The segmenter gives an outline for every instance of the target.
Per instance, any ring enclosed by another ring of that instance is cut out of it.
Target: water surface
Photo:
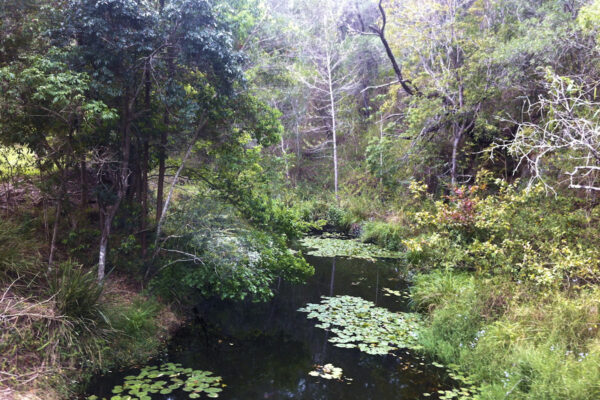
[[[398,266],[392,261],[369,262],[364,260],[306,256],[307,260],[315,267],[315,274],[305,285],[295,285],[279,282],[275,297],[267,303],[209,301],[199,307],[203,318],[181,328],[175,335],[156,364],[167,362],[181,363],[184,367],[211,371],[223,377],[224,389],[219,398],[226,400],[248,399],[364,400],[368,399],[387,400],[431,398],[422,396],[448,384],[441,369],[426,365],[422,359],[405,351],[398,351],[395,355],[381,356],[368,355],[356,349],[339,348],[328,342],[328,333],[314,326],[316,320],[307,320],[306,314],[296,311],[307,303],[319,303],[321,296],[346,295],[358,296],[394,311],[408,311],[407,298],[390,295],[384,288],[400,291],[408,289],[406,283],[399,279]],[[97,377],[91,382],[89,393],[110,399],[112,387],[122,384],[124,376],[138,373],[134,368]],[[341,382],[309,376],[308,372],[327,362],[343,369],[344,376],[353,380]],[[177,391],[167,395],[154,394],[152,399],[169,400],[188,399],[188,393]]]

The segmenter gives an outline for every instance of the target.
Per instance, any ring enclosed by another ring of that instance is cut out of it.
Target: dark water
[[[353,259],[306,257],[316,270],[315,274],[306,285],[291,285],[281,282],[274,299],[268,303],[212,302],[203,305],[204,323],[196,322],[181,328],[169,344],[164,356],[155,363],[177,362],[188,368],[211,371],[222,377],[226,385],[219,399],[306,399],[357,400],[420,399],[423,394],[448,385],[442,370],[428,365],[421,359],[404,351],[398,351],[396,355],[380,356],[369,355],[354,349],[338,348],[329,343],[327,331],[314,327],[316,320],[307,320],[306,314],[296,311],[307,303],[319,302],[321,296],[342,295],[359,296],[394,311],[406,311],[408,306],[403,298],[385,295],[383,288],[403,291],[407,284],[397,279],[398,273],[394,263],[380,261],[376,263]],[[110,399],[112,387],[122,384],[125,375],[137,374],[136,370],[128,370],[97,377],[91,382],[89,393]],[[342,368],[344,376],[352,379],[351,383],[326,380],[307,375],[316,364],[323,365],[328,363]],[[186,392],[174,392],[168,395],[153,395],[152,399],[171,400],[188,399]]]

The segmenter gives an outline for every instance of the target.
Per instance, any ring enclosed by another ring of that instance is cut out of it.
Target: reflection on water
[[[358,296],[394,311],[407,311],[406,298],[390,295],[386,288],[395,291],[404,291],[407,284],[397,279],[398,273],[396,264],[380,261],[376,263],[355,259],[306,257],[315,268],[315,274],[306,285],[291,285],[279,281],[275,298],[267,303],[209,301],[199,307],[204,320],[182,327],[169,345],[164,358],[155,362],[178,362],[189,368],[212,371],[223,378],[226,385],[220,399],[305,399],[358,400],[417,399],[441,386],[444,379],[437,368],[424,365],[423,361],[402,350],[397,355],[375,356],[362,353],[356,349],[335,348],[328,340],[328,332],[314,327],[315,321],[306,319],[306,314],[296,311],[307,303],[318,303],[321,296],[346,295]],[[112,387],[121,383],[122,377],[136,371],[130,370],[96,378],[91,384],[91,393],[109,398]],[[353,380],[344,382],[333,381],[307,375],[315,366],[328,363],[343,368],[343,375]],[[171,400],[188,399],[186,392],[174,392],[168,395],[153,395],[152,399]]]

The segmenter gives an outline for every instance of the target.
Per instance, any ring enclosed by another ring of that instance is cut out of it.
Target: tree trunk
[[[154,245],[155,246],[153,258],[157,256],[160,249],[158,242],[160,238],[161,230],[162,226],[164,222],[169,205],[170,201],[172,197],[175,186],[184,167],[186,162],[190,155],[201,131],[205,123],[203,123],[197,130],[189,146],[175,175],[171,184],[169,192],[164,204],[160,219],[157,224],[156,231],[156,235]],[[148,270],[146,275],[148,275]]]
[[[334,92],[333,83],[333,79],[331,67],[331,57],[328,48],[327,50],[327,74],[329,94],[330,105],[331,119],[331,124],[333,147],[334,180],[334,191],[337,204],[339,205],[338,182],[338,168],[337,145],[337,137],[336,114]]]
[[[384,137],[383,122],[383,114],[381,115],[380,126],[380,152],[379,156],[380,172],[380,185],[383,185],[383,141]]]
[[[48,260],[48,270],[50,271],[54,262],[54,258],[56,247],[56,241],[57,241],[60,218],[62,210],[62,202],[65,195],[66,189],[66,182],[67,176],[66,169],[60,168],[59,163],[55,163],[61,170],[61,181],[57,201],[55,213],[55,218],[53,227]]]
[[[114,207],[110,207],[112,208],[103,216],[102,220],[102,224],[100,246],[99,252],[98,275],[98,281],[102,282],[105,276],[106,256],[107,256],[108,242],[111,230],[112,220],[114,216],[113,211]]]
[[[148,180],[149,158],[149,138],[145,136],[141,139],[142,141],[140,173],[140,191],[139,196],[142,207],[140,222],[141,238],[140,236],[142,257],[144,260],[147,255],[147,235],[148,201]],[[151,111],[151,65],[147,62],[145,72],[145,94],[144,98],[145,110],[149,118]]]
[[[54,224],[53,228],[49,254],[48,263],[48,270],[51,271],[54,261],[54,256],[56,247],[56,243],[58,232],[60,217],[62,209],[62,200],[60,197],[57,201]]]
[[[156,212],[156,224],[160,221],[162,215],[163,203],[164,187],[164,183],[166,168],[165,162],[166,160],[167,132],[165,129],[161,134],[159,149],[159,165],[158,178],[157,189]],[[164,119],[165,126],[168,126],[169,122],[169,118],[166,113]]]
[[[112,222],[119,208],[120,204],[127,193],[130,175],[129,162],[130,164],[131,140],[131,134],[130,130],[133,102],[128,95],[124,101],[122,120],[122,133],[123,137],[121,147],[121,152],[122,160],[118,178],[117,179],[117,197],[114,203],[107,208],[108,212],[104,212],[104,219],[102,222],[102,228],[99,253],[98,272],[98,278],[99,284],[104,279],[106,263],[106,258],[108,242],[111,230]]]
[[[145,259],[147,255],[147,235],[146,228],[147,230],[148,207],[148,172],[149,146],[148,139],[144,139],[144,144],[142,162],[142,177],[141,182],[142,187],[141,200],[142,205],[141,226],[141,235],[142,257]]]
[[[385,30],[387,21],[387,17],[384,9],[382,4],[382,0],[380,0],[378,6],[380,13],[382,17],[382,27],[378,29],[374,27],[370,28],[379,36],[380,40],[383,45],[387,55],[391,63],[398,80],[402,87],[405,92],[409,95],[413,95],[414,91],[409,87],[407,83],[404,79],[401,69],[397,61],[385,36]]]
[[[458,126],[454,123],[453,129],[454,131],[452,147],[451,166],[451,183],[452,187],[455,187],[457,182],[456,176],[457,166],[458,149],[460,141],[462,137],[463,128]]]
[[[166,165],[168,133],[170,120],[169,115],[169,110],[167,105],[165,105],[164,120],[165,129],[161,133],[159,152],[159,172],[157,188],[156,222],[158,225],[162,216],[164,188],[164,182],[166,170]],[[173,77],[175,68],[174,61],[175,56],[173,47],[167,47],[167,71],[170,85]]]
[[[287,158],[287,153],[285,149],[284,139],[283,138],[283,134],[280,138],[280,143],[282,154],[285,166],[286,176],[289,182],[290,177],[289,170],[289,166]]]

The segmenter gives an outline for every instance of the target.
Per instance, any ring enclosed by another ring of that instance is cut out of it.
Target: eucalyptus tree
[[[339,203],[339,173],[338,142],[340,134],[340,128],[343,124],[339,117],[339,105],[357,88],[355,70],[349,62],[351,55],[355,49],[354,44],[350,37],[345,37],[339,29],[342,24],[343,4],[327,1],[311,9],[315,5],[309,2],[302,5],[304,14],[302,22],[307,35],[303,40],[299,55],[302,62],[294,71],[296,76],[311,92],[310,103],[312,112],[308,126],[311,131],[324,134],[327,139],[315,146],[315,150],[321,151],[331,144],[333,165],[334,189],[336,199]]]
[[[302,16],[298,12],[298,8],[294,1],[276,0],[239,0],[229,2],[230,25],[234,31],[235,47],[243,51],[245,56],[243,68],[248,90],[262,100],[281,111],[282,115],[280,119],[284,127],[279,143],[267,150],[273,155],[272,160],[284,166],[287,180],[298,179],[302,160],[304,143],[302,136],[302,128],[306,122],[308,89],[296,79],[289,67],[301,62],[297,44],[302,40],[301,23]]]
[[[488,12],[480,2],[445,0],[432,0],[418,3],[410,2],[397,3],[390,11],[390,32],[396,43],[401,43],[407,67],[405,71],[414,87],[408,110],[408,129],[413,133],[413,147],[437,141],[444,149],[449,143],[450,151],[448,161],[439,173],[443,175],[449,175],[451,185],[456,185],[459,177],[459,157],[465,136],[477,128],[484,100],[493,95],[495,78],[488,52],[491,44],[489,32]],[[473,35],[479,30],[479,35]]]
[[[497,142],[494,150],[500,149],[509,151],[518,161],[516,169],[523,166],[530,176],[530,181],[539,180],[550,190],[555,191],[556,187],[565,184],[570,188],[586,191],[595,198],[600,189],[600,128],[598,115],[597,86],[600,76],[596,62],[589,62],[598,59],[600,47],[598,43],[600,27],[598,20],[600,13],[600,2],[596,0],[585,4],[582,8],[580,2],[574,2],[572,10],[567,9],[553,15],[553,20],[560,18],[563,22],[559,27],[569,39],[569,43],[561,43],[562,51],[569,56],[566,60],[560,57],[553,59],[553,63],[545,68],[540,93],[530,94],[526,99],[523,115],[519,115],[519,120],[513,118],[509,121],[518,127],[515,135],[507,140]],[[544,41],[538,39],[537,47],[552,42],[549,38]]]
[[[544,91],[544,78],[539,67],[550,66],[566,74],[569,70],[587,74],[594,66],[586,61],[589,47],[574,28],[576,15],[583,2],[573,1],[567,7],[563,1],[524,2],[517,0],[504,0],[496,2],[449,0],[413,1],[379,2],[382,23],[370,29],[374,34],[386,39],[392,51],[390,58],[397,80],[380,86],[399,85],[408,96],[402,100],[406,115],[400,128],[408,140],[400,144],[401,160],[411,160],[418,170],[432,169],[431,173],[443,178],[448,176],[451,185],[470,178],[469,169],[482,159],[481,152],[499,136],[510,138],[516,129],[514,123],[509,123],[500,110],[515,116],[523,107],[523,96],[535,96]],[[404,80],[409,90],[400,83]],[[474,150],[465,154],[465,148]]]
[[[526,164],[531,172],[531,181],[539,180],[550,190],[555,191],[551,180],[559,182],[566,178],[569,188],[600,192],[600,132],[599,103],[595,98],[595,86],[590,87],[586,82],[579,78],[560,77],[548,70],[547,75],[548,94],[539,97],[535,103],[530,103],[527,110],[528,114],[535,118],[535,122],[531,120],[518,123],[519,127],[514,139],[498,146],[507,149],[519,160],[519,164]]]

